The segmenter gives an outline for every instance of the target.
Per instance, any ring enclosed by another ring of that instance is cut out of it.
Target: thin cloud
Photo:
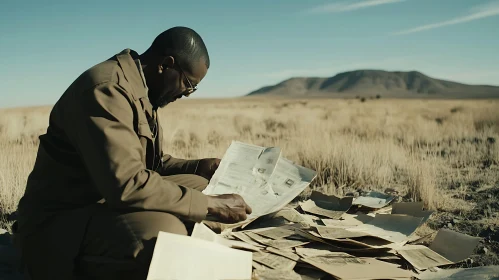
[[[391,35],[404,35],[424,31],[443,27],[458,24],[464,23],[476,20],[485,18],[499,15],[499,2],[493,2],[483,6],[478,6],[471,9],[470,14],[460,17],[445,21],[429,24],[409,29],[397,32]]]
[[[311,13],[333,13],[346,12],[361,9],[382,5],[404,2],[407,0],[364,0],[366,1],[349,2],[345,2],[328,4],[315,7],[308,10]]]

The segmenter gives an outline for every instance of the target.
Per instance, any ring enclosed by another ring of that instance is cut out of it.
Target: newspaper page
[[[301,275],[292,270],[278,269],[280,270],[274,269],[261,269],[259,270],[255,270],[253,274],[254,275],[254,279],[263,280],[302,280],[302,279]]]
[[[147,280],[166,280],[183,279],[190,280],[205,279],[209,280],[230,279],[251,279],[252,269],[252,253],[250,252],[229,248],[223,245],[193,237],[163,232],[159,231],[147,277]]]
[[[260,249],[256,246],[242,241],[234,240],[227,239],[217,234],[210,229],[202,223],[195,223],[191,236],[191,237],[200,239],[220,244],[231,248],[238,249],[242,249],[252,251],[259,251]]]
[[[391,264],[371,258],[363,258],[350,256],[334,255],[319,255],[321,256],[307,257],[301,260],[312,265],[330,274],[331,275],[340,279],[374,279],[399,279],[410,279],[412,275],[410,272],[396,267]]]
[[[257,193],[264,195],[269,192],[266,184],[268,179],[273,172],[278,159],[280,157],[281,149],[275,147],[267,148],[243,143],[237,141],[233,141],[227,150],[212,178],[203,193],[210,195],[233,193],[239,194],[244,197],[249,193],[248,197],[254,197]]]
[[[365,223],[367,224],[345,229],[349,231],[363,232],[376,237],[397,243],[407,241],[409,237],[419,226],[423,218],[421,217],[414,217],[405,215],[391,214],[377,214],[372,221]]]
[[[294,268],[296,264],[296,261],[290,259],[280,255],[272,254],[274,253],[262,252],[255,252],[252,257],[254,261],[274,269],[285,269],[290,270]]]
[[[453,263],[437,253],[425,246],[421,245],[405,245],[397,251],[401,256],[414,266],[417,270],[422,270],[433,267],[438,267],[438,266],[451,264]]]
[[[357,198],[353,200],[353,204],[356,205],[360,205],[375,209],[383,208],[384,207],[390,203],[395,197],[390,195],[384,194],[379,192],[371,191],[364,195]]]
[[[233,193],[241,195],[253,211],[248,217],[249,220],[277,211],[285,206],[305,189],[316,176],[316,172],[310,169],[297,165],[281,156],[281,150],[277,147],[266,148],[234,141],[233,141],[221,161],[220,165],[207,187],[202,193],[209,195]]]
[[[317,191],[313,191],[311,195],[309,200],[299,204],[303,211],[314,214],[326,217],[333,219],[338,219],[351,207],[352,203],[353,197],[346,197],[340,198],[333,195],[325,195]]]
[[[425,223],[431,216],[435,211],[429,210],[423,210],[423,202],[398,202],[400,203],[395,203],[392,205],[392,209],[391,214],[403,214],[412,216],[417,217],[423,217],[422,223]]]

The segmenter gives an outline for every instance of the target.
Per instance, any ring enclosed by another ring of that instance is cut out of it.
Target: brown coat
[[[162,176],[195,172],[198,160],[181,160],[162,153],[162,131],[157,119],[157,115],[148,98],[147,88],[137,65],[138,55],[135,51],[126,49],[113,57],[92,67],[77,78],[66,91],[52,109],[47,133],[40,136],[40,144],[34,168],[28,179],[25,193],[19,204],[18,230],[21,236],[26,237],[31,234],[40,235],[43,229],[44,234],[62,233],[77,244],[81,239],[93,205],[103,201],[110,207],[127,211],[151,210],[171,213],[188,220],[201,221],[207,216],[207,197],[197,190],[180,186],[170,181],[164,180]]]

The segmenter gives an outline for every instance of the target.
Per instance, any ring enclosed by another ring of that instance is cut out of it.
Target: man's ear
[[[166,56],[165,58],[164,56],[163,63],[161,64],[165,65],[168,68],[173,68],[175,61],[174,57],[170,56]]]

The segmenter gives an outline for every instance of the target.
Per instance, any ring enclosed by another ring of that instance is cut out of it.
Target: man
[[[207,50],[201,37],[194,30],[184,27],[174,27],[158,35],[148,50],[139,56],[135,51],[127,49],[87,70],[72,83],[52,109],[47,133],[41,136],[37,158],[18,208],[19,216],[16,232],[30,279],[72,279],[78,275],[91,279],[146,279],[158,231],[187,235],[185,223],[201,222],[209,214],[226,223],[243,221],[252,210],[239,195],[206,196],[202,192],[221,160],[214,158],[195,160],[178,159],[162,153],[162,129],[158,121],[157,110],[182,97],[192,94],[206,74],[210,63]]]

